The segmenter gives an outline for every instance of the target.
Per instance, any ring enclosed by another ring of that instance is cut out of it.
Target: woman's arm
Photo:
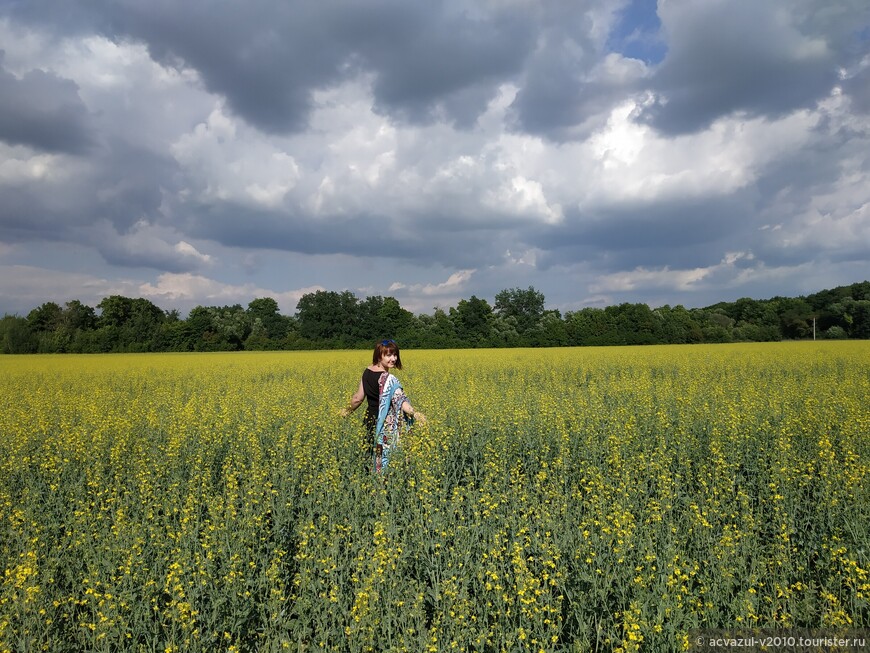
[[[415,411],[407,399],[405,399],[401,406],[403,413],[416,420],[422,423],[426,423],[427,419],[424,414],[418,411]]]
[[[365,398],[362,380],[361,379],[357,390],[352,397],[349,405],[341,410],[340,415],[344,418],[353,412],[361,405]]]

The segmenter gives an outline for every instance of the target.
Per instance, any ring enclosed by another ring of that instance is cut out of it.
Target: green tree
[[[58,347],[65,351],[75,353],[87,353],[93,351],[93,347],[91,343],[93,332],[96,326],[97,320],[94,308],[83,304],[78,300],[71,300],[65,304],[61,317],[61,321],[56,333],[56,340]]]
[[[161,338],[162,325],[167,321],[165,312],[146,298],[130,298],[118,295],[113,295],[103,299],[96,307],[102,311],[97,319],[98,332],[95,341],[101,351],[133,352],[156,351],[164,348]]]
[[[250,334],[252,327],[252,320],[239,303],[231,306],[217,307],[211,307],[207,308],[211,321],[211,331],[216,337],[212,344],[218,346],[222,349],[234,351],[243,349],[243,344]]]
[[[259,320],[266,338],[275,341],[282,339],[287,335],[289,328],[289,319],[280,314],[277,301],[272,298],[258,298],[251,301],[248,305],[247,312],[252,324],[257,320]]]
[[[516,319],[516,330],[522,337],[537,326],[544,315],[545,295],[531,286],[525,290],[518,288],[504,289],[495,295],[494,311],[497,315],[507,318],[512,317]]]
[[[30,328],[33,333],[38,333],[53,332],[61,325],[63,312],[60,306],[54,302],[47,302],[34,309],[28,314],[27,319]]]
[[[863,299],[852,302],[850,306],[851,323],[848,331],[851,338],[870,339],[870,299]]]
[[[666,305],[653,311],[653,313],[661,322],[659,330],[660,334],[660,342],[672,344],[697,343],[704,341],[703,331],[690,312],[681,305],[673,307]]]
[[[123,338],[126,351],[156,351],[162,348],[159,339],[162,324],[167,320],[165,312],[149,300],[142,298],[136,298],[131,301],[131,313],[125,329]]]
[[[5,354],[19,354],[34,353],[37,349],[37,340],[30,327],[28,320],[22,317],[6,314],[0,321],[0,351]]]
[[[274,341],[269,338],[267,329],[264,326],[261,319],[258,317],[253,320],[250,332],[243,344],[243,348],[248,351],[256,351],[269,350],[274,348]]]
[[[449,315],[441,307],[434,307],[432,315],[420,315],[416,320],[416,325],[418,332],[416,343],[417,347],[440,349],[460,346],[454,324]]]
[[[617,344],[618,338],[613,315],[602,308],[588,307],[575,312],[568,312],[565,317],[568,345],[600,346]]]
[[[114,327],[119,328],[125,326],[130,318],[132,311],[132,299],[119,295],[113,295],[104,298],[96,307],[101,310],[98,322],[100,327]]]
[[[564,346],[568,344],[568,336],[565,321],[561,318],[561,314],[556,310],[544,311],[544,314],[533,328],[527,332],[528,343],[533,346],[553,347]]]
[[[489,345],[492,332],[492,323],[494,316],[491,307],[487,301],[473,295],[467,300],[460,300],[455,308],[450,308],[450,318],[454,325],[456,333],[463,346],[474,347],[481,347]]]
[[[53,353],[66,351],[67,338],[61,332],[63,312],[59,305],[54,302],[46,302],[30,312],[27,317],[28,326],[36,344],[36,351],[42,353]]]
[[[330,291],[318,291],[302,295],[297,304],[297,317],[300,335],[312,341],[326,341],[334,345],[349,345],[360,336],[358,322],[359,315],[358,300],[354,294],[349,291],[338,292]]]
[[[94,329],[97,323],[97,319],[95,309],[85,304],[78,300],[72,300],[67,302],[61,316],[61,322],[63,327],[71,332],[78,330],[86,331]]]
[[[197,305],[190,312],[184,324],[184,329],[180,332],[175,346],[176,350],[185,351],[199,351],[220,350],[220,347],[213,346],[219,339],[213,326],[211,313],[208,307]]]
[[[514,347],[521,346],[524,342],[518,331],[517,322],[516,318],[512,316],[496,315],[492,323],[492,333],[491,340],[494,346],[499,347]]]
[[[659,340],[659,332],[660,322],[646,304],[633,303],[624,303],[617,306],[607,307],[606,311],[612,313],[618,334],[619,343],[628,345],[643,344],[656,344]]]
[[[413,314],[409,311],[401,307],[399,301],[392,297],[386,297],[378,311],[377,315],[382,329],[380,333],[386,336],[400,338],[405,335],[412,325],[414,320]]]
[[[794,339],[808,338],[812,336],[812,320],[815,313],[811,305],[802,298],[782,298],[778,297],[770,301],[770,307],[779,314],[781,335],[785,338]]]
[[[385,300],[381,295],[374,295],[359,301],[354,309],[357,315],[352,326],[352,332],[343,334],[360,342],[373,342],[378,339],[396,336],[395,332],[391,330],[386,323],[382,314]]]

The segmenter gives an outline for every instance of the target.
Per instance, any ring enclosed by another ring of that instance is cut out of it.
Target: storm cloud
[[[794,295],[857,281],[870,253],[870,9],[856,0],[669,0],[660,2],[593,0],[582,5],[515,0],[478,3],[377,0],[298,4],[259,0],[250,3],[170,2],[28,0],[0,6],[0,266],[8,273],[0,290],[0,311],[29,311],[38,279],[46,301],[88,300],[116,289],[162,299],[168,308],[185,309],[214,297],[250,302],[253,292],[281,297],[287,312],[304,289],[323,288],[395,296],[412,310],[428,310],[474,294],[491,299],[502,287],[535,285],[557,309],[623,301],[700,305],[747,295]],[[88,280],[79,297],[70,279]],[[27,269],[30,280],[13,279]]]
[[[93,136],[90,132],[87,109],[78,94],[78,88],[74,82],[40,70],[31,70],[19,79],[3,68],[3,56],[0,50],[0,140],[13,145],[24,145],[46,152],[83,153],[92,143]]]

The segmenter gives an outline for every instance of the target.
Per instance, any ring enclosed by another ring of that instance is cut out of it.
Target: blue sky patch
[[[619,20],[610,35],[608,42],[608,49],[628,57],[644,61],[648,64],[656,64],[662,61],[667,51],[667,47],[660,36],[661,23],[657,13],[657,5],[656,0],[631,0],[621,13]]]

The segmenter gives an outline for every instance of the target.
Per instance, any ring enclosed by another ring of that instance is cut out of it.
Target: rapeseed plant
[[[444,357],[443,352],[409,352],[401,379],[415,406],[429,415],[429,423],[405,436],[386,476],[375,476],[366,469],[362,424],[336,418],[367,360],[360,352],[0,357],[0,650],[166,651],[487,651],[686,650],[692,629],[755,627],[870,627],[870,485],[870,406],[870,345],[858,341],[761,345],[477,351]]]

